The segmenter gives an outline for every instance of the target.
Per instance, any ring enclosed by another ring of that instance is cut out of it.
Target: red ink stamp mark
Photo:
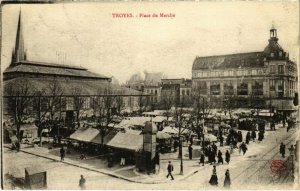
[[[285,161],[281,160],[273,160],[270,166],[270,168],[271,172],[276,173],[281,173],[286,170]]]

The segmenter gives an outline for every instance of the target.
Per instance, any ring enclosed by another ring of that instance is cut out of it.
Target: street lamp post
[[[180,158],[180,175],[183,175],[183,161],[182,150],[182,146],[183,142],[181,134],[181,126],[178,121],[177,123],[176,121],[176,126],[178,127],[179,131],[179,149],[178,158]]]

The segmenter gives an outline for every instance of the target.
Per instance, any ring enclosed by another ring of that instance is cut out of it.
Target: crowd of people
[[[263,141],[265,133],[266,127],[266,121],[260,119],[256,120],[247,120],[240,121],[239,126],[249,126],[246,128],[247,132],[243,134],[239,127],[238,130],[231,128],[227,132],[227,137],[223,135],[224,133],[221,127],[216,134],[219,145],[217,146],[216,142],[206,143],[201,145],[200,153],[199,164],[203,166],[207,163],[208,164],[213,165],[213,172],[209,182],[212,185],[218,185],[218,178],[216,170],[216,163],[223,165],[225,161],[228,165],[230,162],[231,156],[234,150],[234,149],[238,149],[240,155],[245,155],[248,150],[248,145],[252,142],[259,141],[259,142]],[[224,186],[226,188],[230,188],[231,183],[230,174],[228,168],[225,173]],[[193,153],[192,140],[186,139],[190,141],[188,148],[189,158],[191,161]],[[285,122],[288,124],[287,131],[292,127],[292,120],[283,120],[282,123],[285,128]],[[281,142],[280,149],[280,154],[285,158],[285,145]],[[277,122],[272,120],[269,127],[271,131],[275,131]],[[224,154],[224,149],[219,149],[225,145],[229,147],[227,148]],[[168,176],[171,175],[170,167],[168,167]],[[175,147],[173,151],[176,151]],[[171,176],[171,177],[173,181],[173,176]],[[218,150],[218,146],[220,147]]]

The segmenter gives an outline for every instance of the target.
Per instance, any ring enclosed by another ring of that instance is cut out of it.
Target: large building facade
[[[162,79],[161,86],[161,101],[162,107],[168,108],[176,105],[178,106],[187,107],[191,106],[192,102],[192,83],[191,79],[179,78],[177,79]]]
[[[292,111],[296,109],[292,101],[297,93],[297,65],[289,59],[289,55],[282,48],[278,43],[277,31],[274,27],[270,31],[270,37],[269,42],[265,49],[261,52],[255,52],[216,56],[200,57],[196,57],[193,64],[192,71],[192,80],[193,92],[198,93],[209,98],[216,103],[216,107],[223,107],[224,103],[230,98],[235,98],[237,107],[252,107],[271,108],[284,111]]]

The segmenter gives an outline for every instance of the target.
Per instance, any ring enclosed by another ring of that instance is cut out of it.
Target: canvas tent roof
[[[105,145],[118,133],[114,131],[112,131],[108,133],[103,139],[103,144]],[[102,137],[100,132],[95,138],[90,141],[93,143],[98,144],[102,144]]]
[[[120,127],[133,125],[131,126],[144,126],[146,122],[151,120],[151,117],[129,117],[131,118],[124,119],[116,126]]]
[[[167,121],[167,117],[162,116],[158,116],[152,119],[153,122],[159,122],[160,123],[164,121]]]
[[[140,149],[142,147],[143,143],[143,135],[132,134],[130,133],[126,133],[118,132],[113,138],[113,139],[108,142],[107,146],[108,146],[116,148],[123,149],[131,151],[136,151]]]
[[[72,139],[85,142],[90,142],[97,137],[98,134],[100,133],[99,130],[89,127],[85,128],[86,127],[82,127],[77,130],[71,135],[70,134],[70,139]]]

